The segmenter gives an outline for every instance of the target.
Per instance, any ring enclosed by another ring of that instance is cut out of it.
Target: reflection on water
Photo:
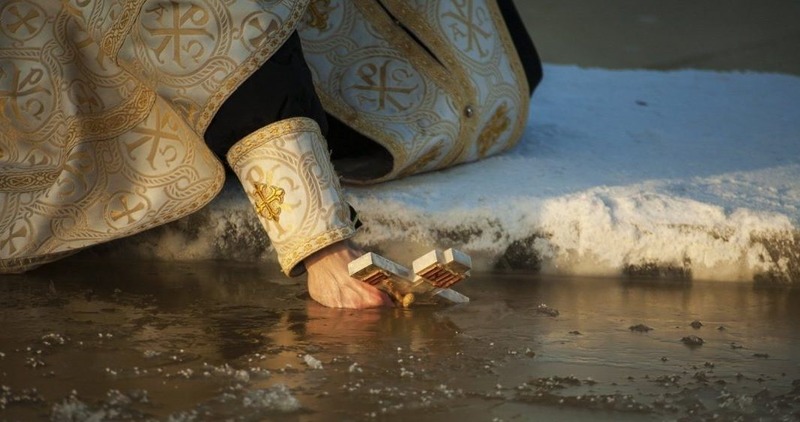
[[[309,300],[302,285],[255,267],[223,263],[83,263],[74,259],[27,275],[4,277],[0,280],[0,374],[2,419],[114,419],[201,420],[228,418],[243,420],[398,419],[528,420],[535,418],[633,420],[732,418],[790,419],[798,412],[800,355],[798,291],[759,289],[748,284],[549,278],[523,274],[479,274],[458,289],[474,299],[468,306],[356,311],[327,309]],[[703,338],[703,346],[689,347],[680,341],[691,334]],[[559,311],[557,316],[536,310],[542,304]],[[653,328],[645,333],[628,329],[638,323]]]

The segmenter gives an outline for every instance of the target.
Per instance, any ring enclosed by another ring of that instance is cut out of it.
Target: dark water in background
[[[251,266],[215,263],[82,263],[73,259],[27,275],[0,278],[0,420],[55,419],[216,420],[224,418],[247,420],[387,420],[713,420],[797,420],[800,407],[800,305],[799,290],[760,289],[750,284],[555,278],[521,274],[478,274],[457,288],[474,300],[466,306],[356,311],[325,309],[307,298],[302,285]],[[691,334],[702,338],[705,344],[691,348],[680,341]],[[641,323],[653,330],[641,333],[628,329]],[[697,329],[689,325],[696,320],[704,324]]]

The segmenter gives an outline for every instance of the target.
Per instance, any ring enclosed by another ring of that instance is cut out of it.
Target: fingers
[[[349,277],[345,270],[336,271],[333,267],[321,274],[319,272],[309,273],[308,284],[309,293],[314,300],[327,307],[339,308],[360,309],[389,306],[393,306],[392,302],[386,294],[377,289]]]
[[[392,306],[392,302],[386,294],[372,287],[355,284],[343,286],[337,281],[331,279],[318,281],[313,281],[309,278],[309,293],[314,300],[325,306],[332,308],[364,309],[369,308],[374,308],[386,306]],[[316,286],[323,283],[324,286]]]
[[[394,303],[389,296],[385,293],[381,291],[378,291],[380,297],[382,302],[380,306],[390,307],[394,307],[395,305]]]
[[[348,269],[348,264],[359,255],[345,242],[340,242],[317,253],[305,261],[308,274],[308,285],[309,293],[314,300],[327,307],[357,309],[393,306],[393,302],[388,295],[374,287],[350,277]]]
[[[369,294],[369,299],[366,301],[369,303],[369,307],[393,307],[394,303],[388,295],[384,292],[378,289],[371,286],[365,285],[361,282],[354,280],[362,289],[366,287],[366,290]]]

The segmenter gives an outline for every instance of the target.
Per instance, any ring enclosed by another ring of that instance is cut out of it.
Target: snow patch
[[[505,154],[455,168],[368,187],[349,187],[346,195],[366,225],[355,241],[401,261],[408,261],[434,247],[459,247],[472,255],[475,270],[521,268],[555,274],[598,275],[664,275],[694,279],[753,280],[787,283],[800,279],[800,78],[786,75],[697,71],[615,71],[546,65],[544,82],[534,97],[528,126],[519,145]],[[111,252],[157,259],[224,259],[275,262],[275,256],[243,192],[231,180],[222,195],[202,211],[183,220],[115,244]]]

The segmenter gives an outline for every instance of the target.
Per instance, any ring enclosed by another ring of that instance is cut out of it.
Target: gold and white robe
[[[392,155],[391,171],[367,181],[380,181],[466,162],[503,151],[517,143],[527,118],[528,90],[524,72],[493,0],[351,0],[4,0],[0,8],[0,273],[23,271],[102,242],[128,236],[188,215],[206,205],[222,189],[224,168],[203,142],[204,130],[224,100],[278,48],[294,30],[299,30],[317,91],[327,111],[384,147]]]

